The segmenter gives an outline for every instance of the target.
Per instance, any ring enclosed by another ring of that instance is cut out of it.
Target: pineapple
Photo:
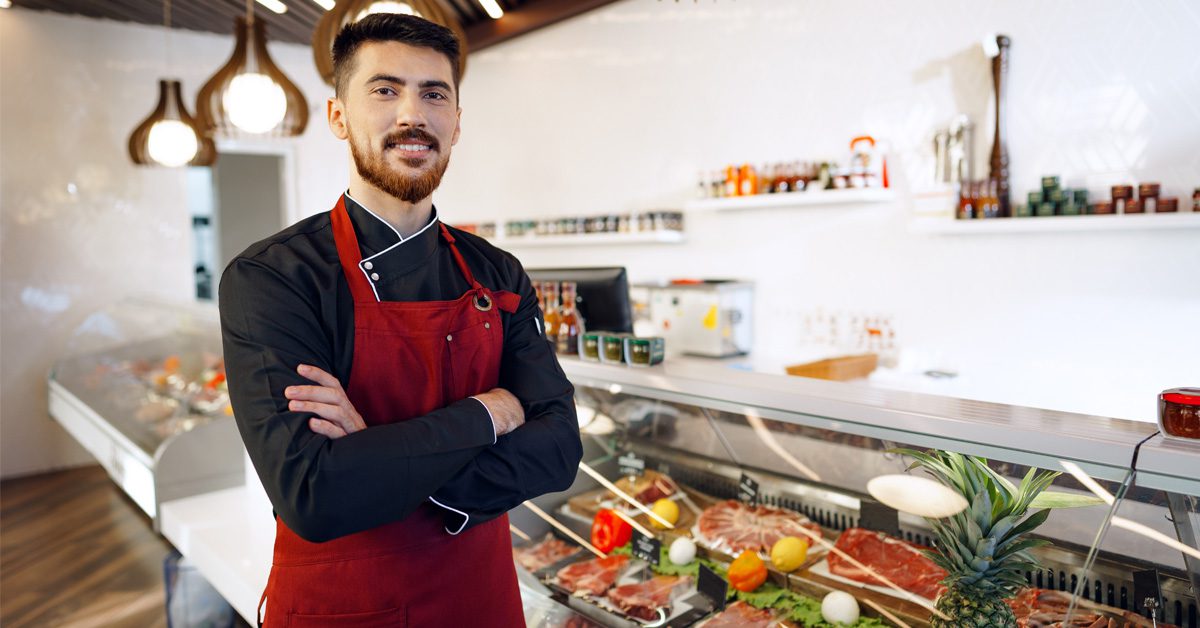
[[[921,452],[905,449],[898,451],[917,460],[910,468],[921,467],[942,483],[963,495],[970,504],[969,508],[946,519],[929,520],[938,541],[938,550],[924,552],[949,574],[942,582],[949,589],[937,600],[936,607],[947,618],[933,617],[933,627],[1016,627],[1015,615],[1005,601],[1025,584],[1024,571],[1038,569],[1028,550],[1050,543],[1044,540],[1022,538],[1047,520],[1049,509],[1041,509],[1025,517],[1036,497],[1050,485],[1059,473],[1031,468],[1018,487],[988,467],[985,459],[941,451]]]

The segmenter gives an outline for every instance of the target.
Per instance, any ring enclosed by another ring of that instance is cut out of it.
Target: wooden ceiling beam
[[[616,0],[529,0],[520,4],[518,8],[506,13],[503,17],[497,20],[486,19],[465,28],[469,52],[475,52],[546,26],[587,12],[614,2]]]

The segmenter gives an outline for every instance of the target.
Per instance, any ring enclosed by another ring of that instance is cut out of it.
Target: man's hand
[[[507,434],[524,424],[525,420],[524,410],[519,400],[510,392],[502,388],[495,388],[490,391],[473,396],[486,406],[492,417],[494,426],[497,436]]]
[[[315,366],[301,365],[296,369],[300,375],[321,385],[315,386],[291,386],[285,389],[284,394],[289,400],[289,410],[312,413],[318,416],[309,419],[310,430],[332,439],[336,439],[366,428],[365,422],[350,402],[338,379]]]

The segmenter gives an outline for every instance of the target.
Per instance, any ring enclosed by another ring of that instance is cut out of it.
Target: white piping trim
[[[404,240],[403,236],[392,225],[369,209],[366,205],[362,203],[350,195],[349,191],[347,189],[346,196],[352,200],[366,211],[372,216],[381,221],[391,229],[402,242]]]
[[[495,421],[494,416],[486,404],[481,400],[474,396],[471,396],[470,399],[473,399],[481,403],[488,415],[492,425],[493,429],[493,444],[496,444],[498,440],[498,436]]]
[[[448,527],[444,529],[451,535],[457,535],[463,531],[469,520],[469,515],[464,512],[448,506],[438,501],[431,496],[430,501],[443,508],[454,512],[463,516],[464,518],[463,522],[457,530],[451,531]]]
[[[436,209],[433,213],[430,222],[412,235],[405,239],[395,227],[372,211],[362,203],[349,194],[348,189],[344,195],[353,201],[368,213],[384,224],[395,233],[399,241],[383,250],[371,256],[361,259],[358,266],[372,289],[377,302],[382,302],[374,282],[371,278],[369,273],[363,267],[363,263],[374,259],[386,253],[412,239],[424,232],[436,223],[438,219]]]

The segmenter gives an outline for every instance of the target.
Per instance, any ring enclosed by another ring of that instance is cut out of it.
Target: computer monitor
[[[548,268],[526,269],[533,282],[573,282],[577,284],[577,308],[584,321],[584,328],[588,330],[632,333],[633,329],[628,281],[625,267],[596,267],[592,268]]]

